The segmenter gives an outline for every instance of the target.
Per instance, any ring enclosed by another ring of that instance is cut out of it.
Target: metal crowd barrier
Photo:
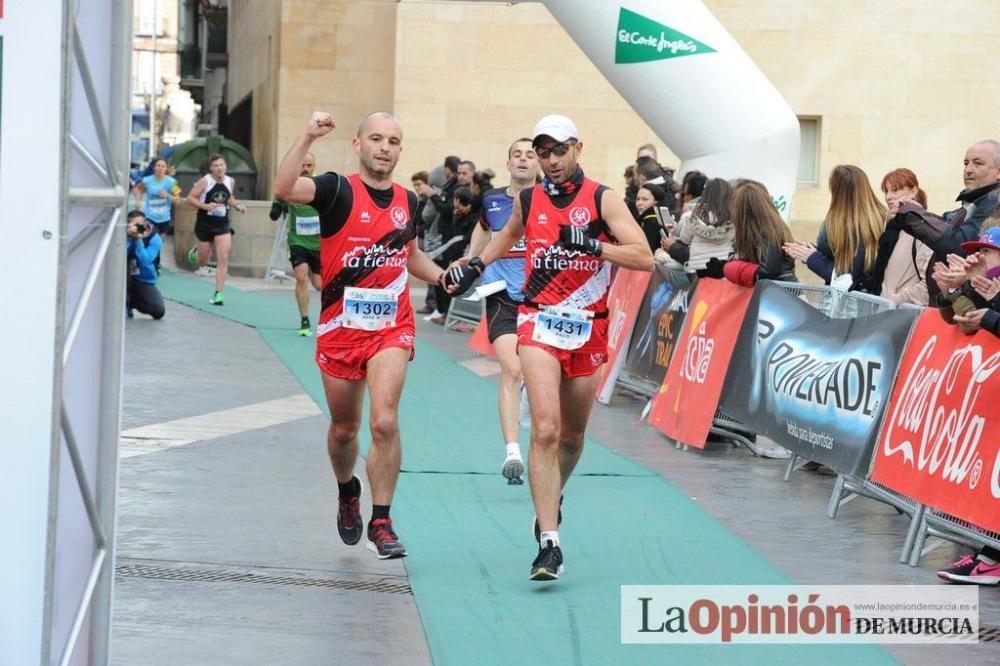
[[[927,536],[932,536],[955,543],[962,544],[977,550],[983,546],[988,546],[1000,550],[1000,534],[980,528],[968,522],[929,507],[921,506],[920,516],[914,515],[911,531],[914,536],[911,551],[909,555],[909,566],[918,566],[920,558],[935,549],[941,542],[926,548],[924,547]],[[914,531],[913,525],[917,526]]]
[[[462,324],[468,324],[474,327],[478,325],[485,313],[485,299],[477,300],[470,300],[466,298],[452,298],[446,317],[444,326],[446,330],[458,330]],[[475,289],[481,285],[481,281],[477,279],[468,293],[473,293]]]

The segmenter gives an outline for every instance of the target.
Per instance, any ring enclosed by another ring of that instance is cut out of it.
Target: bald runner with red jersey
[[[321,371],[331,418],[327,439],[328,451],[339,487],[338,532],[348,546],[359,543],[364,527],[360,511],[361,481],[353,474],[359,451],[358,436],[366,384],[370,399],[369,427],[373,438],[366,466],[373,499],[373,513],[367,527],[367,546],[381,559],[404,557],[407,551],[394,531],[389,511],[400,469],[401,447],[397,413],[407,365],[414,355],[414,315],[409,296],[408,275],[436,284],[444,271],[417,248],[414,218],[417,195],[392,182],[392,173],[402,149],[402,132],[398,122],[390,113],[373,113],[363,120],[352,143],[359,158],[359,172],[346,176],[330,172],[316,177],[300,177],[300,164],[314,141],[334,130],[335,122],[329,114],[316,112],[280,165],[273,186],[275,196],[294,204],[307,204],[319,212],[321,242],[322,308],[317,331],[316,361]]]
[[[621,197],[604,186],[586,177],[577,162],[584,146],[572,121],[564,116],[550,114],[537,123],[531,140],[545,178],[542,183],[518,193],[509,221],[479,255],[450,265],[444,283],[453,295],[466,292],[489,264],[503,256],[523,235],[526,243],[524,302],[519,306],[517,334],[518,351],[532,415],[531,447],[528,461],[529,481],[536,512],[535,533],[539,548],[528,578],[539,581],[556,580],[565,570],[558,529],[561,518],[561,494],[582,452],[584,435],[599,377],[597,372],[607,359],[608,323],[607,299],[613,264],[634,270],[652,271],[653,263],[648,244]]]

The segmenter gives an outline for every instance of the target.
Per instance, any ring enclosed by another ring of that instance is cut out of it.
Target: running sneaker
[[[508,485],[523,485],[524,482],[523,477],[524,467],[522,459],[519,454],[511,452],[502,464],[501,472],[504,478],[507,479]]]
[[[197,246],[193,246],[187,253],[187,260],[189,264],[193,265],[197,263]]]
[[[393,530],[391,518],[373,520],[369,525],[367,532],[367,548],[375,553],[379,559],[388,559],[404,557],[407,553],[405,548]]]
[[[358,480],[359,488],[358,497],[352,497],[348,498],[338,497],[338,505],[337,526],[338,532],[343,542],[348,545],[355,545],[359,542],[363,532],[364,523],[360,511],[360,495],[364,492],[360,479],[354,478]]]
[[[533,532],[536,543],[540,543],[540,537],[541,533],[538,521],[536,516],[533,520]],[[560,507],[558,515],[557,526],[561,526],[562,518],[561,508],[564,498],[561,494],[559,503]]]
[[[304,337],[311,337],[312,333],[311,326],[307,324],[300,327],[297,331],[298,335]]]
[[[937,572],[938,577],[949,582],[984,585],[1000,585],[1000,563],[988,564],[982,560],[978,556],[966,555],[946,568]]]
[[[539,548],[539,553],[533,562],[529,579],[536,581],[546,581],[557,580],[564,572],[563,558],[560,547],[553,544],[552,540],[548,540],[545,546]]]
[[[223,306],[223,293],[220,291],[215,291],[213,297],[209,300],[210,304],[218,306]]]

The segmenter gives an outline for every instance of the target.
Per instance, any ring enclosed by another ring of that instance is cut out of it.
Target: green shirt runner
[[[297,205],[275,198],[274,202],[279,203],[287,208],[287,218],[288,230],[287,241],[289,247],[298,246],[313,251],[319,251],[321,242],[320,237],[320,227],[318,211],[307,205]]]

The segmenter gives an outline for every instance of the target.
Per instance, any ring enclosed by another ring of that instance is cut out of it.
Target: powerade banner
[[[875,457],[871,478],[917,501],[990,531],[1000,531],[1000,339],[981,331],[973,336],[964,335],[957,327],[946,325],[936,310],[926,310],[918,321],[902,361]]]
[[[623,370],[624,375],[639,383],[652,385],[654,392],[661,386],[681,332],[690,297],[694,290],[694,282],[682,271],[668,269],[658,265],[654,270],[640,307],[630,342]]]
[[[671,360],[660,390],[653,399],[649,420],[651,424],[669,437],[679,442],[703,448],[716,410],[735,342],[754,291],[722,280],[702,279],[695,290],[676,350]]]
[[[766,281],[759,284],[742,327],[721,400],[723,410],[758,433],[766,436],[802,457],[827,465],[841,473],[865,477],[907,336],[919,311],[912,309],[894,310],[856,319],[831,319],[787,291]]]
[[[609,325],[608,330],[608,359],[603,368],[596,395],[599,402],[606,405],[610,400],[625,357],[625,350],[636,320],[636,315],[650,280],[650,272],[619,269],[616,273],[608,298]]]

